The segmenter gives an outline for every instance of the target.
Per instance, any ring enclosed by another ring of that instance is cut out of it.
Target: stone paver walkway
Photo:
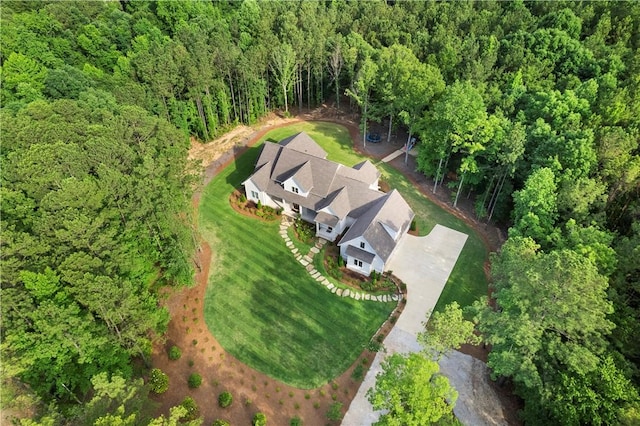
[[[332,293],[340,297],[350,297],[356,300],[382,302],[399,302],[403,298],[402,294],[382,295],[377,296],[362,292],[359,292],[353,289],[346,289],[338,288],[333,284],[313,266],[313,259],[320,251],[327,242],[327,240],[320,238],[307,254],[301,254],[289,237],[287,231],[289,227],[293,224],[293,219],[283,215],[279,233],[295,258],[319,284],[323,285]]]
[[[366,397],[366,392],[375,385],[376,376],[381,370],[381,362],[388,354],[416,352],[421,350],[416,337],[423,329],[423,323],[436,304],[463,247],[467,239],[467,235],[437,224],[428,236],[422,237],[405,235],[389,263],[389,269],[407,285],[407,303],[394,327],[383,342],[386,352],[378,352],[342,422],[342,426],[367,426],[379,420],[380,412],[374,412]]]

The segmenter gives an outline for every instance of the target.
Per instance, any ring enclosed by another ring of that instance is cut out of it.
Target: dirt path
[[[166,343],[155,345],[152,357],[154,367],[160,368],[169,375],[170,386],[167,392],[155,398],[159,405],[156,415],[168,415],[169,408],[179,404],[188,394],[195,399],[207,425],[219,418],[226,419],[235,425],[250,424],[254,414],[259,411],[266,413],[269,424],[286,425],[296,415],[308,426],[328,424],[326,414],[334,400],[343,403],[343,414],[358,390],[360,383],[350,378],[354,367],[360,363],[370,364],[375,355],[365,350],[346,372],[332,382],[314,390],[301,390],[283,384],[243,364],[224,350],[207,328],[203,317],[204,299],[212,256],[209,246],[203,241],[195,259],[195,264],[201,266],[195,277],[195,286],[190,289],[182,289],[165,294],[164,304],[169,310],[171,318],[166,335]],[[356,116],[350,116],[329,107],[324,107],[289,119],[271,114],[254,127],[241,126],[206,145],[193,140],[189,158],[200,162],[204,170],[203,188],[220,171],[272,129],[307,120],[332,121],[347,127],[354,143],[354,148],[362,153],[379,159],[398,147],[387,144],[363,147]],[[481,227],[461,211],[452,210],[442,199],[435,199],[426,189],[429,182],[422,182],[418,173],[410,173],[410,168],[405,170],[410,179],[428,196],[449,211],[459,216],[477,230],[491,249],[499,246],[499,240],[491,237],[492,231]],[[222,409],[217,406],[217,396],[224,391],[230,391],[235,399],[230,408]],[[201,374],[204,382],[198,389],[190,389],[186,383],[191,372]],[[182,350],[182,357],[175,361],[168,360],[167,351],[174,344]],[[194,193],[194,209],[199,205],[200,191]],[[387,334],[392,326],[387,323],[381,332]],[[480,351],[479,358],[487,355]],[[475,347],[468,352],[477,351]]]

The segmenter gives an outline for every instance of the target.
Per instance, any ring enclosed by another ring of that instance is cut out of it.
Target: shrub
[[[261,201],[258,201],[257,205],[257,209],[260,210],[262,209],[262,205]]]
[[[169,351],[168,355],[170,360],[177,360],[181,358],[181,351],[179,347],[174,345],[169,349]]]
[[[364,368],[362,364],[358,364],[354,369],[351,375],[352,378],[356,381],[360,381],[363,379],[364,375]]]
[[[267,420],[266,415],[260,412],[254,415],[252,423],[253,426],[266,426],[267,422]]]
[[[225,408],[231,405],[233,401],[233,398],[230,392],[225,391],[220,394],[218,398],[218,402],[220,407]]]
[[[382,348],[382,344],[379,342],[372,340],[368,343],[367,348],[368,350],[372,352],[379,352]]]
[[[329,420],[336,421],[341,420],[342,416],[341,412],[343,404],[339,402],[332,403],[327,413],[327,417]]]
[[[338,259],[338,266],[340,267],[344,267],[345,265],[345,261],[343,257],[341,256],[339,256]]]
[[[417,227],[417,225],[415,219],[413,219],[410,225],[410,231],[416,231]]]
[[[245,203],[247,200],[246,195],[243,193],[241,193],[239,197],[239,201],[242,203]]]
[[[189,376],[188,381],[188,386],[193,389],[197,388],[201,385],[202,381],[202,376],[196,373],[193,373]]]
[[[230,426],[230,424],[228,421],[220,419],[218,419],[213,422],[212,426]]]
[[[302,421],[299,417],[295,416],[290,421],[290,426],[302,426]]]
[[[163,393],[167,391],[169,386],[169,380],[167,375],[159,369],[155,368],[151,370],[149,382],[150,388],[154,393],[159,394]]]
[[[188,396],[182,401],[181,406],[186,409],[187,413],[181,420],[190,421],[197,419],[199,416],[199,409],[196,402],[193,398]]]

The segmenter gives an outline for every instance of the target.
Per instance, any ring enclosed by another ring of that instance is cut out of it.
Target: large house
[[[378,182],[380,172],[367,160],[350,168],[326,159],[327,153],[309,136],[303,132],[283,140],[279,144],[266,142],[257,161],[254,172],[244,183],[247,199],[282,210],[284,214],[299,216],[316,227],[316,235],[333,242],[341,236],[338,246],[348,268],[368,276],[373,271],[382,272],[402,237],[408,230],[415,214],[396,190],[386,193],[379,191]]]

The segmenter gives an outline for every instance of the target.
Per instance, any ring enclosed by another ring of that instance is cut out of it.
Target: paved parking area
[[[392,330],[384,341],[387,354],[380,352],[376,356],[342,422],[342,426],[367,426],[378,420],[380,412],[374,412],[366,397],[367,390],[375,385],[375,376],[381,371],[380,366],[382,359],[388,354],[398,352],[402,353],[415,352],[421,350],[416,337],[424,328],[423,324],[434,307],[465,244],[468,235],[437,224],[427,236],[421,237],[405,235],[389,263],[389,269],[407,285],[407,304]]]

